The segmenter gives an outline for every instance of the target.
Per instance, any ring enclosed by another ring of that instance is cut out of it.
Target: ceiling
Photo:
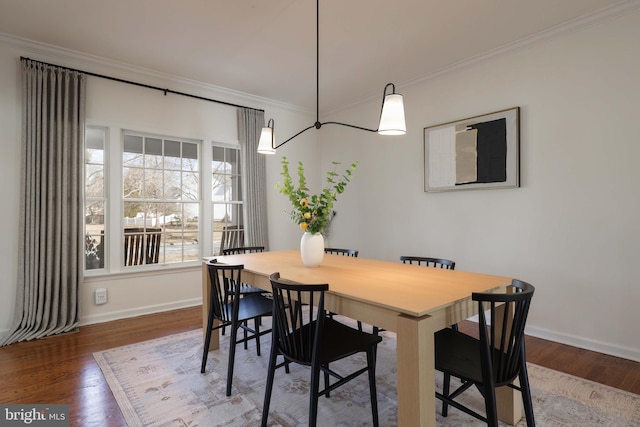
[[[11,35],[68,49],[314,110],[316,101],[316,3],[309,0],[0,0],[0,32]],[[544,34],[551,34],[567,27],[572,28],[599,16],[604,16],[636,0],[387,0],[320,0],[320,112],[332,111],[374,96],[382,98],[383,85],[393,81],[401,92],[403,86],[483,55]]]

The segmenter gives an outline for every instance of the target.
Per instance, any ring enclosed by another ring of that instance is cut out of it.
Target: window
[[[86,127],[85,156],[85,235],[86,239],[85,268],[91,274],[115,273],[163,265],[197,265],[203,253],[216,255],[224,248],[244,245],[243,190],[240,146],[214,143],[204,145],[199,141],[110,127],[91,125]]]
[[[240,152],[239,148],[213,145],[212,172],[212,202],[213,224],[213,253],[221,253],[222,249],[233,247],[244,246],[243,204],[240,159]]]
[[[107,132],[106,128],[94,127],[87,127],[85,135],[85,250],[85,269],[90,270],[104,268],[105,254],[104,243],[106,216],[105,209],[106,203],[105,172],[105,143]]]
[[[161,263],[166,264],[199,260],[199,209],[200,211],[198,143],[167,137],[153,136],[126,131],[123,135],[122,170],[122,181],[124,256],[124,266]]]

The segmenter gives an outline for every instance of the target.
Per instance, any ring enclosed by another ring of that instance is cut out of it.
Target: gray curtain
[[[268,251],[267,209],[266,178],[266,163],[263,155],[257,154],[257,149],[261,130],[265,123],[264,112],[241,107],[238,111],[238,131],[242,160],[242,172],[244,211],[245,245],[250,246],[264,246]]]
[[[18,257],[19,261],[18,281],[14,324],[9,334],[1,341],[2,345],[67,332],[76,328],[80,320],[79,289],[82,281],[83,257],[83,171],[86,76],[77,72],[24,59],[22,63],[22,170]]]

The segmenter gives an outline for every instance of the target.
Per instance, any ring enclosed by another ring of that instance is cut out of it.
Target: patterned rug
[[[228,343],[228,335],[222,336],[220,349],[209,353],[206,374],[200,374],[202,347],[202,330],[183,333],[100,352],[94,355],[130,427],[139,426],[226,426],[260,426],[270,340],[269,334],[261,340],[262,357],[256,356],[254,342],[245,350],[239,345],[237,350],[232,396],[225,396]],[[536,422],[540,426],[640,426],[640,396],[531,364],[529,370]],[[308,405],[309,369],[292,365],[290,375],[279,369],[276,373],[269,422],[269,426],[307,426]],[[370,426],[371,420],[367,376],[361,377],[332,392],[330,399],[320,398],[318,426]],[[378,350],[377,380],[380,426],[397,426],[396,396],[395,333],[382,332],[384,338]],[[483,423],[451,407],[448,418],[437,415],[438,426],[479,426]],[[483,412],[483,400],[475,388],[465,392],[468,404]],[[356,358],[342,365],[332,365],[337,371],[365,363],[364,358]],[[441,376],[436,373],[437,386],[440,390]],[[524,418],[516,426],[526,426]]]

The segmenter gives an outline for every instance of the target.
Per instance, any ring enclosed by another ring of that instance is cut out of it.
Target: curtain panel
[[[22,169],[18,257],[19,265],[16,304],[13,328],[0,343],[3,345],[67,332],[76,328],[80,320],[79,289],[82,281],[84,252],[83,223],[83,182],[86,75],[73,71],[22,58]]]
[[[264,125],[264,112],[241,107],[238,111],[238,131],[242,160],[242,177],[244,188],[243,196],[244,206],[245,246],[264,246],[268,251],[267,208],[266,179],[266,162],[263,155],[257,154],[257,149],[261,130]]]

